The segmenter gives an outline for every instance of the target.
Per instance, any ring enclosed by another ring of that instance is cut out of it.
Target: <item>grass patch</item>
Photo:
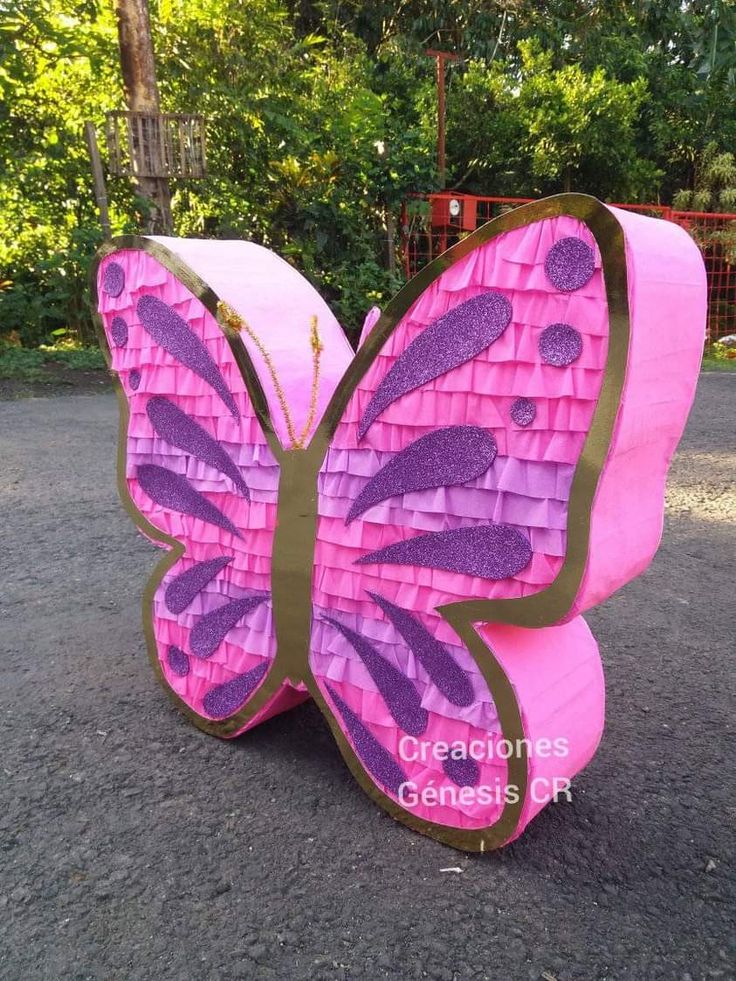
[[[704,356],[702,364],[702,370],[706,372],[732,372],[736,371],[736,358],[732,359],[724,359],[707,356]]]
[[[718,371],[723,372],[732,371],[736,371],[736,349],[728,346],[719,341],[716,341],[705,348],[702,365],[703,371]]]
[[[30,349],[19,347],[10,346],[0,349],[0,379],[27,382],[43,382],[49,378],[49,367],[58,367],[72,371],[96,371],[105,370],[106,365],[101,351],[96,348],[64,347]]]

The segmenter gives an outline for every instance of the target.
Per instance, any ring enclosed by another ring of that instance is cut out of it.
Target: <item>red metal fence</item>
[[[401,226],[403,264],[408,279],[432,259],[487,221],[532,199],[527,198],[487,197],[440,192],[435,194],[411,196],[403,205]],[[736,214],[724,214],[678,211],[668,207],[656,205],[616,204],[621,208],[676,222],[688,231],[700,247],[706,263],[709,298],[707,342],[736,332]]]

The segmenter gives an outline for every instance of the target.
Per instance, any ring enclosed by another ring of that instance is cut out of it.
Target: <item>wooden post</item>
[[[148,0],[114,0],[118,29],[121,65],[126,102],[130,111],[155,114],[160,112],[159,94],[157,85]],[[168,234],[173,233],[169,184],[165,177],[138,176],[136,180],[142,196],[152,203],[148,232]],[[152,153],[158,155],[159,141],[154,133],[143,134]]]
[[[86,140],[91,164],[95,196],[100,216],[100,221],[105,239],[110,239],[112,234],[109,217],[108,205],[104,175],[103,169],[98,147],[94,123],[87,121],[84,127]]]
[[[446,61],[456,61],[460,58],[457,54],[429,49],[424,53],[429,57],[436,58],[436,72],[438,105],[437,120],[437,152],[438,172],[441,190],[445,190],[446,179],[445,132],[445,65]]]

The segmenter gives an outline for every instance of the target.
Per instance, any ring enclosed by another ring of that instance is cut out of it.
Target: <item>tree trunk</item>
[[[115,10],[117,18],[121,65],[126,102],[130,112],[158,114],[160,110],[159,94],[157,85],[148,0],[115,0]],[[165,177],[140,176],[136,178],[140,194],[150,202],[151,208],[146,232],[169,234],[173,232],[168,181]],[[148,127],[141,130],[153,147],[158,147],[158,124],[147,120]],[[157,160],[157,152],[152,155]]]

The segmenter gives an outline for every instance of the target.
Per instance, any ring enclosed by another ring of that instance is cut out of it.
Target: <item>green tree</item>
[[[609,78],[603,68],[598,67],[588,74],[577,65],[567,65],[559,69],[553,68],[552,55],[531,41],[520,42],[521,58],[521,81],[518,99],[518,112],[526,135],[525,146],[531,160],[531,172],[543,188],[562,185],[563,190],[591,190],[600,196],[638,199],[655,191],[658,172],[646,161],[637,156],[635,140],[635,124],[647,93],[647,84],[643,77],[624,83]]]
[[[573,187],[611,198],[671,200],[678,188],[701,193],[707,145],[728,149],[736,143],[736,7],[720,0],[419,0],[150,0],[163,110],[203,113],[207,118],[210,173],[206,181],[175,182],[173,206],[176,231],[184,235],[243,236],[275,247],[312,279],[348,327],[356,329],[367,306],[384,300],[397,284],[388,262],[391,223],[405,194],[436,188],[434,64],[424,53],[429,45],[461,55],[448,72],[448,158],[450,182],[468,191],[532,196]],[[106,111],[124,107],[111,0],[1,0],[0,45],[0,334],[18,331],[26,344],[44,340],[59,326],[89,331],[85,270],[100,238],[81,127],[88,118],[101,127]],[[114,232],[140,229],[142,207],[126,179],[109,179]],[[710,207],[726,207],[726,184],[715,187]]]
[[[16,0],[6,3],[0,33],[0,277],[14,285],[0,294],[2,331],[17,330],[25,342],[43,341],[51,330],[68,324],[88,335],[87,272],[88,258],[99,240],[82,133],[83,120],[89,118],[101,123],[103,110],[116,104],[118,84],[114,73],[115,33],[111,15],[97,12],[95,5],[47,0]],[[115,213],[118,228],[126,227],[126,216],[135,214],[130,194]]]

